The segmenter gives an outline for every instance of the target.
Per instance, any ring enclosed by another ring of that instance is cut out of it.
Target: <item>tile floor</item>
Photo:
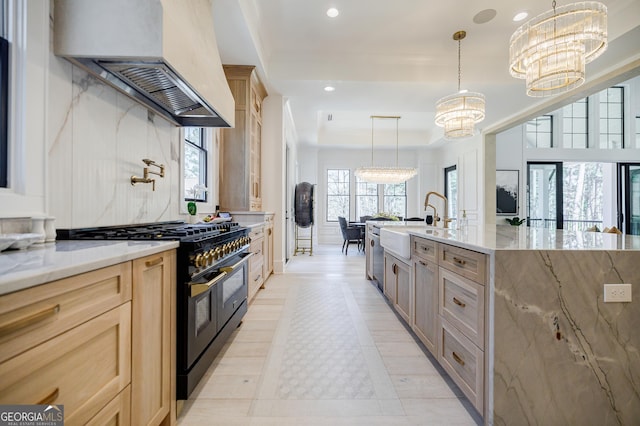
[[[459,390],[407,330],[375,287],[364,278],[364,256],[353,249],[348,256],[341,255],[339,246],[317,246],[313,256],[299,255],[292,258],[284,274],[272,275],[266,283],[266,289],[259,291],[241,325],[234,333],[193,393],[178,418],[178,425],[433,425],[475,425],[483,422]]]

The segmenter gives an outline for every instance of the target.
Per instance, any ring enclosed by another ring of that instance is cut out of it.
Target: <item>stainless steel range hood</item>
[[[234,127],[235,103],[224,74],[216,43],[210,0],[54,0],[54,53],[64,57],[176,124],[181,126]]]

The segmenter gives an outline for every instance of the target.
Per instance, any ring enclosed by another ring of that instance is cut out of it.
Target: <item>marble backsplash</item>
[[[49,214],[56,217],[57,228],[71,228],[153,222],[179,219],[180,150],[179,129],[124,95],[111,88],[65,60],[51,55],[50,71],[48,171],[47,194]],[[131,175],[143,176],[143,157],[165,165],[165,177],[151,176],[156,179],[154,192],[151,184],[130,185]]]
[[[493,422],[497,425],[531,424],[558,425],[637,425],[640,418],[640,300],[639,251],[581,251],[561,250],[527,251],[497,251],[495,259],[494,348]],[[603,283],[632,283],[635,300],[629,303],[603,303]]]

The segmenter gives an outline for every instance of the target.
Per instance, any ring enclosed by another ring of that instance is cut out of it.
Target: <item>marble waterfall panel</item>
[[[530,424],[562,425],[637,425],[640,418],[640,296],[640,251],[588,251],[582,250],[528,251],[497,251],[495,255],[494,352],[494,425]],[[632,283],[635,300],[629,303],[603,303],[603,283]]]

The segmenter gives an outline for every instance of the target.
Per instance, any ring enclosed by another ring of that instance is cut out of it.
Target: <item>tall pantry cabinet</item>
[[[235,127],[221,130],[220,163],[220,206],[223,211],[262,211],[261,163],[262,101],[267,95],[264,85],[260,81],[255,70],[255,66],[223,65],[225,74],[235,101]]]

